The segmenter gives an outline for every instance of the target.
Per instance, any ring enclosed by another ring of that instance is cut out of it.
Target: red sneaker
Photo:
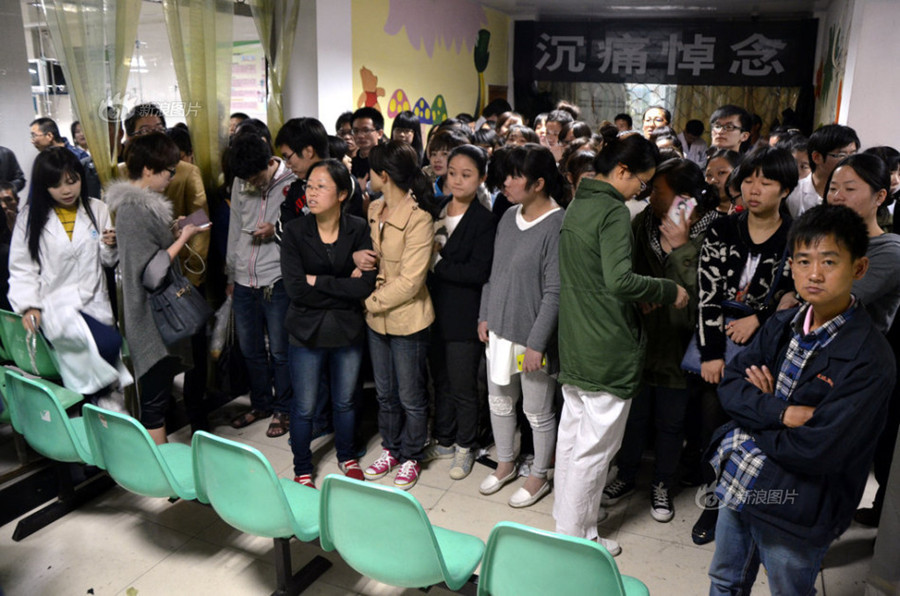
[[[306,474],[302,475],[294,477],[294,482],[315,489],[316,487],[312,479],[311,474]]]
[[[362,481],[365,479],[363,472],[357,460],[355,459],[350,459],[343,462],[339,462],[338,466],[340,470],[346,477]]]
[[[402,464],[398,472],[395,477],[394,486],[403,490],[407,490],[411,488],[416,484],[420,471],[420,467],[415,460],[408,460]]]
[[[389,450],[383,449],[381,456],[366,468],[364,472],[365,478],[369,480],[376,480],[381,478],[390,473],[393,469],[399,465],[398,460],[392,456]]]

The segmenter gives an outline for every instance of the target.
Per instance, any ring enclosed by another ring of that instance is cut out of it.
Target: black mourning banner
[[[515,29],[515,77],[520,80],[586,82],[650,83],[688,85],[759,86],[802,86],[811,84],[816,46],[817,19],[767,22],[672,19],[655,21],[607,20],[592,22],[517,22]]]

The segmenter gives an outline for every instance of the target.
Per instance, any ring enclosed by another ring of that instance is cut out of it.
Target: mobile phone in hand
[[[205,211],[199,208],[198,210],[178,221],[178,228],[183,229],[187,224],[192,224],[200,228],[208,227],[211,223]]]

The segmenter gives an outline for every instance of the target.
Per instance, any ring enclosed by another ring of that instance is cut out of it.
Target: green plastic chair
[[[621,575],[613,558],[607,550],[596,542],[537,529],[517,523],[504,521],[495,526],[489,537],[478,583],[478,595],[483,596],[573,594],[613,596],[649,596],[649,589],[636,578]]]
[[[22,433],[30,446],[43,456],[56,461],[94,464],[94,457],[87,442],[83,418],[69,418],[62,400],[56,395],[67,395],[70,402],[73,398],[72,394],[78,398],[75,403],[83,398],[78,394],[59,386],[50,387],[50,383],[27,378],[23,375],[7,368],[5,372],[7,383],[7,397],[11,407],[14,429]]]
[[[0,309],[0,331],[8,355],[19,368],[28,373],[45,378],[60,379],[55,353],[50,347],[43,335],[37,332],[34,337],[34,362],[31,358],[28,335],[22,324],[22,319],[21,315]]]
[[[183,444],[169,443],[157,446],[145,428],[133,417],[100,408],[86,403],[82,410],[88,442],[94,455],[95,465],[107,471],[116,483],[131,492],[150,497],[178,498],[188,500],[196,499],[191,447]]]
[[[45,379],[27,377],[17,370],[9,367],[1,367],[0,372],[0,389],[5,407],[3,416],[0,416],[0,422],[8,421],[17,433],[23,434],[21,423],[15,418],[13,412],[15,405],[9,396],[10,392],[15,391],[18,385],[8,386],[6,373],[8,371],[21,376],[35,385],[41,386],[52,393],[64,411],[84,400],[82,395]]]
[[[485,546],[477,537],[432,525],[420,503],[411,495],[404,491],[375,483],[369,483],[331,474],[322,483],[320,542],[325,551],[337,550],[346,563],[361,574],[390,585],[411,588],[425,588],[443,582],[453,591],[459,590],[470,580],[481,559]]]
[[[44,380],[30,379],[17,372],[6,368],[7,397],[11,409],[14,428],[24,436],[27,443],[40,454],[54,461],[59,482],[58,499],[46,507],[20,520],[13,534],[13,540],[18,541],[48,525],[114,485],[107,475],[94,473],[93,477],[85,470],[78,483],[88,477],[88,481],[75,488],[76,482],[72,475],[71,463],[94,464],[95,458],[88,445],[83,418],[69,418],[63,404],[58,395],[68,396],[69,401],[77,396],[76,404],[82,396]]]
[[[310,585],[331,566],[331,562],[319,555],[293,576],[289,541],[292,536],[309,543],[319,537],[319,494],[316,490],[277,476],[269,461],[256,448],[200,431],[194,434],[192,442],[193,462],[197,501],[209,504],[226,523],[245,533],[274,539],[277,588],[276,594],[297,594]]]

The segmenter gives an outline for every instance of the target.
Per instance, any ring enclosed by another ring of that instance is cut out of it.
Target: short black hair
[[[685,132],[692,135],[697,137],[701,136],[704,132],[704,126],[702,121],[695,119],[691,119],[685,124],[684,131]]]
[[[311,147],[319,158],[324,159],[330,156],[328,148],[328,135],[324,126],[319,120],[310,117],[292,118],[284,123],[277,135],[274,143],[277,148],[286,145],[294,152],[299,154],[304,148]]]
[[[160,118],[163,127],[166,126],[165,116],[161,109],[155,104],[151,103],[137,104],[126,117],[125,122],[126,135],[130,137],[134,135],[137,119],[149,116],[156,116]]]
[[[739,117],[742,132],[749,132],[752,126],[752,118],[751,114],[741,107],[731,104],[727,104],[720,107],[714,111],[709,121],[711,127],[721,118],[727,118],[735,115]]]
[[[856,260],[865,256],[869,245],[869,238],[867,226],[861,216],[848,207],[844,206],[822,204],[814,207],[806,211],[795,220],[789,232],[788,245],[794,253],[801,246],[815,246],[821,239],[832,235],[836,242],[850,252],[852,259]]]
[[[229,153],[229,159],[232,173],[237,177],[246,180],[267,169],[272,155],[271,146],[262,137],[251,134],[241,134],[234,137]]]
[[[340,161],[347,155],[349,148],[346,142],[341,137],[333,135],[329,135],[327,138],[328,144],[328,151],[329,157]]]
[[[353,112],[351,124],[359,119],[371,119],[374,127],[377,130],[384,130],[384,117],[380,111],[372,107],[364,107],[358,109],[354,112]]]
[[[335,125],[335,129],[338,133],[345,122],[346,123],[352,126],[353,116],[353,112],[347,111],[339,115],[336,121]]]
[[[270,146],[272,143],[272,138],[271,133],[267,125],[261,120],[254,118],[249,118],[240,122],[235,129],[233,137],[235,137],[246,134],[250,134],[264,138]]]
[[[756,148],[743,157],[735,182],[739,185],[747,178],[757,172],[761,173],[763,177],[779,182],[782,190],[787,190],[789,194],[797,185],[799,176],[796,162],[792,155],[787,149],[763,146]]]
[[[148,134],[135,137],[127,142],[124,153],[127,171],[131,180],[137,180],[141,178],[145,166],[153,173],[158,173],[167,168],[177,165],[180,159],[179,150],[175,142],[164,133],[160,132],[154,132]]]
[[[633,120],[630,114],[624,113],[616,114],[613,121],[622,120],[626,122],[629,129],[633,127]]]
[[[39,129],[42,133],[48,134],[48,133],[53,135],[54,141],[58,142],[62,140],[57,123],[52,119],[45,117],[41,117],[32,121],[29,126],[37,125]]]
[[[860,147],[860,141],[858,136],[854,129],[847,126],[836,124],[829,124],[821,127],[812,133],[808,140],[807,147],[810,163],[810,167],[813,172],[817,169],[812,156],[815,151],[825,158],[827,154],[833,151],[844,147],[852,143],[856,145],[857,149]]]
[[[188,156],[193,155],[192,142],[189,132],[187,128],[175,126],[166,130],[166,134],[173,140],[178,147],[179,151]]]
[[[548,113],[547,122],[556,122],[562,124],[572,122],[575,120],[570,112],[565,110],[560,109],[556,109]]]
[[[481,116],[485,118],[488,118],[492,116],[498,116],[503,113],[513,109],[507,100],[501,98],[497,98],[488,103],[482,111]]]

